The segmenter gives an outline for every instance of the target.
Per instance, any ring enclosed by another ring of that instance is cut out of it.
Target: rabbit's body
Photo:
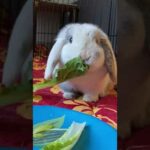
[[[111,45],[106,34],[96,26],[89,24],[71,24],[62,29],[57,38],[56,44],[53,47],[51,51],[49,56],[45,73],[45,80],[51,77],[53,72],[55,71],[55,66],[60,67],[70,60],[74,58],[79,56],[83,59],[85,63],[89,65],[89,69],[85,75],[75,78],[60,84],[61,89],[64,91],[64,97],[69,99],[74,97],[78,92],[83,94],[83,100],[90,101],[94,101],[98,100],[99,95],[103,96],[107,95],[109,91],[114,85],[116,81],[116,61],[112,49]]]
[[[88,101],[92,101],[97,100],[99,96],[103,96],[107,95],[110,89],[108,87],[111,82],[110,78],[108,74],[105,69],[106,68],[102,68],[93,72],[89,72],[82,76],[65,82],[61,84],[60,85],[64,92],[64,97],[67,98],[73,98],[72,95],[75,96],[75,92],[79,92],[84,93],[83,100]],[[70,92],[70,96],[69,94]]]

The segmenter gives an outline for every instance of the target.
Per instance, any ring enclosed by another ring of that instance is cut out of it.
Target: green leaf
[[[37,134],[33,134],[33,138],[42,138],[44,135],[40,133],[35,133]]]
[[[47,131],[53,128],[55,127],[50,123],[47,123],[43,122],[45,123],[36,127],[34,127],[33,131],[33,135],[35,134],[39,134],[37,133]]]
[[[53,78],[51,80],[45,81],[42,83],[36,84],[33,86],[33,90],[35,91],[41,89],[54,86],[55,85],[70,79],[80,76],[85,74],[89,67],[89,66],[85,64],[83,60],[79,57],[75,57],[77,58],[74,58],[66,63],[62,68],[57,69],[55,74]]]
[[[85,122],[83,123],[79,123],[73,122],[64,135],[55,141],[48,144],[43,147],[42,150],[71,150],[77,142],[78,141],[85,126]]]
[[[64,121],[64,116],[60,117],[55,119],[49,120],[42,122],[39,123],[34,125],[33,128],[33,137],[36,137],[35,133],[36,134],[38,134],[43,132],[48,131],[53,128],[60,128],[62,125]]]
[[[57,72],[57,80],[62,82],[66,80],[71,79],[75,77],[80,76],[84,74],[85,74],[89,67],[89,66],[85,64],[83,60],[79,57],[75,57],[77,58],[74,58],[66,63],[63,68],[57,69],[56,74]]]
[[[41,147],[51,142],[55,141],[63,135],[67,130],[68,129],[62,129],[54,128],[47,131],[41,133],[43,134],[38,133],[34,135],[36,136],[32,136],[34,137],[33,140],[33,145],[36,146]]]
[[[44,88],[51,87],[57,84],[58,84],[58,82],[56,78],[53,78],[53,79],[45,81],[41,83],[35,84],[33,86],[33,91],[36,91]]]

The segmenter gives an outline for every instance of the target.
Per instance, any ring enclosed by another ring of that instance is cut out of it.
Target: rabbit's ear
[[[68,25],[64,27],[59,33],[56,39],[56,41],[52,48],[48,57],[47,63],[44,76],[44,80],[45,78],[46,80],[51,78],[52,76],[53,71],[56,65],[59,61],[60,59],[61,51],[63,47],[67,41],[68,36],[70,35],[68,35],[70,32],[70,28],[71,30],[72,25]]]
[[[61,39],[57,39],[51,50],[49,55],[48,58],[45,71],[44,78],[45,79],[47,80],[51,78],[52,76],[53,71],[56,65],[59,61],[61,53],[61,49],[62,49],[65,43],[65,40]]]
[[[101,46],[103,47],[105,56],[105,65],[107,69],[107,70],[109,73],[110,77],[115,84],[117,84],[117,65],[116,60],[112,46],[106,34],[104,33],[102,33],[100,40]]]

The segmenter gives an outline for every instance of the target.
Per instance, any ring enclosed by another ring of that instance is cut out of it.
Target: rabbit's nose
[[[84,60],[86,62],[90,59],[90,55],[89,57],[86,57],[82,58],[81,56],[82,60]]]
[[[85,61],[85,63],[88,62],[91,56],[84,54],[86,53],[81,53],[81,55],[80,56],[83,61]]]
[[[86,58],[83,60],[88,61],[90,59],[90,56]]]

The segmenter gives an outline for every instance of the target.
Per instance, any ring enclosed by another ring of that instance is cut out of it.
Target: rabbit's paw
[[[76,98],[77,94],[76,96],[76,93],[72,92],[64,92],[63,95],[64,98],[68,99],[72,99]]]
[[[99,97],[98,94],[93,95],[91,94],[86,94],[83,96],[83,100],[88,102],[97,101]]]

